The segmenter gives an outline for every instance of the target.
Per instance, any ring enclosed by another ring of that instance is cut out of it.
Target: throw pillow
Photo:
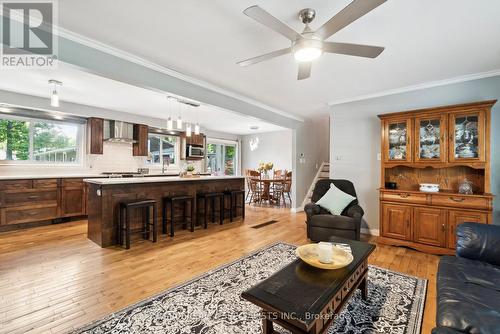
[[[339,189],[331,182],[330,189],[315,203],[325,209],[334,215],[340,215],[344,210],[352,201],[356,199],[356,198],[344,192]]]

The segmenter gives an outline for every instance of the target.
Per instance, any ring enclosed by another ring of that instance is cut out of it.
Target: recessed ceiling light
[[[255,126],[250,126],[250,129],[253,130],[258,130],[259,128],[259,126],[257,126],[253,125]]]

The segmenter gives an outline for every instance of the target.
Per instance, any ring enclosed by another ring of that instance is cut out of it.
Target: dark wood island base
[[[178,177],[149,177],[147,178],[115,179],[88,179],[84,181],[89,184],[88,199],[88,238],[103,248],[118,244],[119,206],[121,202],[126,201],[144,199],[152,199],[157,201],[157,216],[160,222],[162,218],[162,198],[183,195],[193,196],[195,211],[197,206],[196,201],[197,193],[220,192],[245,189],[244,177],[206,177],[187,179],[182,179]],[[141,223],[139,213],[132,215],[132,226],[139,227]],[[197,213],[193,218],[196,225]]]

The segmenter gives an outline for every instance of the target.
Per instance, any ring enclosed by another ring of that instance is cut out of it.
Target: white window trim
[[[45,162],[32,160],[31,155],[29,160],[0,160],[0,166],[12,166],[55,167],[73,167],[80,168],[84,167],[86,162],[85,159],[85,125],[83,124],[52,120],[48,120],[41,118],[34,118],[1,114],[0,118],[32,122],[44,122],[65,125],[71,124],[78,127],[76,143],[77,143],[77,161],[72,163]],[[32,127],[30,127],[30,134],[29,132],[30,140],[29,144],[30,146],[30,155],[32,151],[33,139]]]
[[[168,167],[166,166],[167,171],[175,171],[180,170],[180,144],[181,140],[180,136],[169,135],[153,133],[148,133],[148,142],[149,140],[149,136],[157,136],[161,138],[164,137],[176,137],[177,139],[175,145],[175,159],[176,163],[174,164],[170,164]],[[160,154],[160,162],[158,163],[148,162],[147,161],[146,166],[152,167],[152,169],[161,169],[163,166],[163,156],[164,155]],[[148,155],[149,153],[149,146],[148,148]]]

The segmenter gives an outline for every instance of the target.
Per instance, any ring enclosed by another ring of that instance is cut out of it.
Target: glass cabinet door
[[[385,147],[384,158],[386,162],[411,162],[411,150],[410,139],[411,119],[400,119],[398,120],[385,120]]]
[[[415,134],[416,138],[415,161],[418,162],[445,162],[446,158],[446,135],[446,116],[437,116],[419,117],[415,118]]]
[[[467,161],[484,161],[484,135],[485,128],[484,123],[484,114],[481,110],[476,112],[450,114],[450,153],[449,158],[450,162]]]

